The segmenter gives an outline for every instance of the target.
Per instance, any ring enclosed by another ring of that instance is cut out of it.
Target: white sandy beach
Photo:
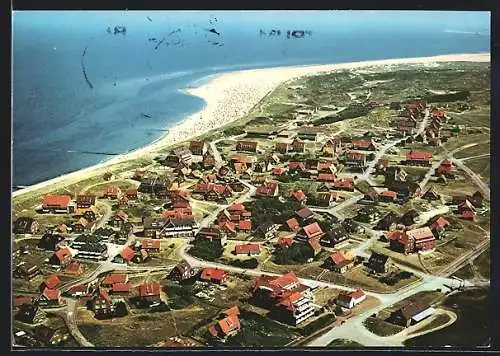
[[[142,155],[152,153],[169,146],[195,137],[210,130],[220,127],[237,119],[246,113],[268,93],[275,89],[280,83],[307,75],[312,75],[342,69],[351,69],[371,66],[407,64],[422,64],[438,62],[455,62],[459,61],[480,62],[490,62],[490,53],[479,53],[475,54],[453,54],[428,57],[393,59],[322,65],[284,67],[237,71],[216,76],[210,82],[197,88],[184,90],[190,94],[202,98],[206,103],[204,109],[192,115],[180,124],[172,128],[165,136],[150,144],[132,152],[115,157],[105,162],[45,181],[12,193],[13,197],[58,183],[73,183],[86,177],[90,174],[103,174],[107,168],[115,164],[138,158]]]

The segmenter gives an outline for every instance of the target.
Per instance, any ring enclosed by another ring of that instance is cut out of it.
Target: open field
[[[162,312],[150,313],[135,309],[131,309],[129,315],[121,318],[115,318],[108,320],[96,320],[90,311],[82,309],[78,310],[78,320],[79,328],[86,338],[99,347],[141,347],[148,346],[165,339],[165,338],[182,334],[198,321],[214,313],[215,309],[205,305],[201,306],[196,304],[184,309]],[[137,332],[143,330],[147,330],[147,332]]]
[[[490,183],[490,165],[491,159],[488,155],[484,157],[476,158],[465,161],[466,166],[470,168],[473,171],[480,176],[482,181],[488,184]]]
[[[478,143],[477,145],[469,147],[459,151],[454,154],[454,157],[460,159],[465,158],[472,157],[485,154],[489,154],[491,146],[489,141],[487,142]]]

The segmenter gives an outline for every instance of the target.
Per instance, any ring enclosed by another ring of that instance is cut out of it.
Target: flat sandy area
[[[341,69],[351,69],[372,66],[387,66],[403,64],[422,64],[440,62],[490,62],[490,53],[479,53],[475,54],[456,54],[427,57],[381,60],[334,64],[269,68],[239,71],[217,75],[209,82],[197,88],[184,90],[184,92],[202,98],[206,103],[204,109],[192,115],[178,125],[174,127],[163,137],[148,145],[123,155],[117,156],[105,162],[45,181],[12,193],[14,197],[57,183],[63,183],[67,184],[81,180],[93,174],[103,174],[109,166],[129,160],[136,159],[146,154],[151,154],[166,147],[188,140],[206,132],[234,121],[243,116],[267,94],[276,88],[279,84],[302,76],[319,74]]]

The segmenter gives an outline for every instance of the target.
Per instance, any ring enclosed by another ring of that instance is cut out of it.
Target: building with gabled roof
[[[341,293],[336,299],[336,304],[340,306],[348,309],[352,309],[353,308],[357,305],[363,302],[366,298],[367,297],[363,290],[362,290],[358,288],[355,291],[347,293]]]

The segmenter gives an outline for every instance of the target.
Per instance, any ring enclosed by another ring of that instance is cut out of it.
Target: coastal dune
[[[13,198],[40,189],[61,184],[70,184],[86,178],[94,174],[102,174],[111,166],[149,154],[153,154],[158,151],[232,122],[244,115],[264,97],[282,83],[302,76],[315,75],[336,70],[351,69],[373,66],[386,66],[402,64],[422,64],[440,62],[490,62],[490,53],[476,53],[474,54],[455,54],[427,57],[378,60],[349,63],[269,68],[238,71],[217,75],[209,82],[199,87],[183,90],[183,92],[204,99],[206,105],[201,111],[191,115],[178,125],[170,129],[168,133],[159,139],[148,145],[131,152],[114,157],[102,163],[51,179],[25,188],[12,193]]]

